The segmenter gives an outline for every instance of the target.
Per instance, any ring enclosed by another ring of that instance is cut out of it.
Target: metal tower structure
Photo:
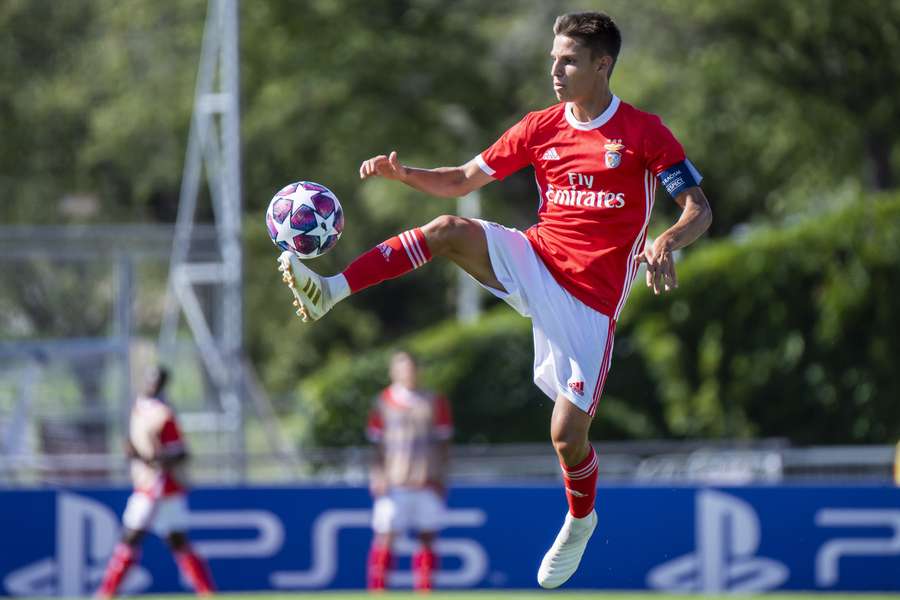
[[[244,383],[242,359],[242,327],[241,172],[239,113],[238,0],[209,0],[203,38],[189,135],[180,192],[178,213],[170,263],[169,279],[159,343],[160,358],[165,363],[176,361],[176,340],[180,319],[183,314],[205,369],[208,381],[218,405],[205,413],[186,415],[186,428],[221,433],[225,453],[233,458],[229,470],[233,476],[242,476],[243,433],[242,394]],[[191,247],[202,174],[205,170],[221,257],[214,261],[199,261],[192,257]],[[212,300],[205,309],[198,292],[199,286],[210,286]]]

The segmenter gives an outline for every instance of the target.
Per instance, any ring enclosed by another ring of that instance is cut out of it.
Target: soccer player
[[[550,425],[552,441],[561,464],[569,509],[558,536],[545,555],[538,570],[538,583],[545,588],[559,587],[575,572],[596,524],[595,501],[598,460],[587,436],[610,366],[615,327],[641,262],[647,265],[646,283],[657,295],[678,286],[672,252],[691,243],[709,227],[712,213],[700,185],[701,177],[661,119],[625,103],[611,92],[609,82],[621,45],[620,32],[611,18],[604,13],[586,12],[559,16],[554,23],[550,76],[559,104],[526,115],[487,149],[462,166],[422,169],[401,164],[396,152],[367,159],[360,167],[360,178],[378,176],[396,180],[429,194],[445,197],[462,196],[531,164],[539,192],[537,224],[522,232],[493,223],[447,215],[387,240],[353,261],[343,273],[330,277],[319,277],[288,252],[279,257],[280,267],[304,319],[319,319],[340,300],[388,278],[397,277],[439,256],[450,259],[495,295],[532,320],[535,352],[534,381],[555,402]],[[657,181],[682,209],[679,220],[651,243],[645,242]]]
[[[134,488],[123,515],[123,534],[108,563],[104,577],[96,596],[100,598],[112,598],[131,566],[138,562],[141,542],[150,528],[167,540],[181,572],[194,587],[198,595],[211,595],[215,588],[205,561],[192,550],[185,532],[188,514],[183,469],[188,456],[173,410],[166,401],[163,392],[169,378],[167,370],[155,366],[148,371],[143,394],[136,399],[131,411],[126,451],[131,460],[131,472]]]
[[[443,517],[445,482],[453,427],[449,405],[445,397],[418,388],[416,361],[408,352],[400,351],[393,355],[390,362],[390,385],[379,394],[369,416],[366,435],[375,445],[375,455],[371,471],[371,488],[374,499],[373,522],[374,537],[368,560],[367,586],[372,592],[386,589],[388,576],[392,563],[392,546],[396,535],[410,528],[417,531],[421,546],[413,556],[414,588],[420,591],[429,591],[433,588],[432,575],[438,568],[438,557],[434,549],[434,542]]]

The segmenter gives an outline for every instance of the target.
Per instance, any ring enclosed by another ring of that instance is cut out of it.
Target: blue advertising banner
[[[756,486],[723,488],[692,487],[600,486],[598,501],[599,524],[580,568],[565,588],[652,589],[673,591],[752,592],[775,590],[900,591],[900,490],[889,487]],[[344,487],[198,488],[190,494],[190,536],[197,551],[207,558],[218,587],[223,591],[363,588],[370,540],[371,500],[365,489]],[[120,519],[129,493],[125,490],[71,489],[63,490],[7,490],[0,492],[0,596],[87,596],[95,590],[120,533]],[[442,565],[435,584],[440,588],[533,588],[540,559],[553,540],[566,510],[562,489],[555,486],[518,486],[510,487],[456,487],[449,493],[447,525],[436,546]],[[145,540],[140,566],[131,571],[124,587],[129,592],[166,592],[187,590],[163,541],[152,535]],[[392,588],[411,586],[410,557],[417,547],[413,537],[402,537],[396,545],[397,567],[390,580]]]

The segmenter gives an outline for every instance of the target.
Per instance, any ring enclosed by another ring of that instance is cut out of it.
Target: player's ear
[[[605,70],[608,74],[612,61],[611,57],[605,55],[600,57],[598,64],[597,70],[601,72]]]

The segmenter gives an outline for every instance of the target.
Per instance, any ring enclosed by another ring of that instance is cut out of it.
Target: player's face
[[[415,362],[410,355],[403,353],[398,353],[392,359],[390,367],[390,374],[392,382],[399,384],[409,389],[416,389],[417,371]]]
[[[588,100],[599,91],[598,86],[606,79],[606,70],[610,61],[609,57],[601,56],[592,59],[590,49],[580,44],[574,39],[568,36],[558,35],[554,39],[551,55],[552,60],[551,75],[554,88],[558,100],[575,102]]]

